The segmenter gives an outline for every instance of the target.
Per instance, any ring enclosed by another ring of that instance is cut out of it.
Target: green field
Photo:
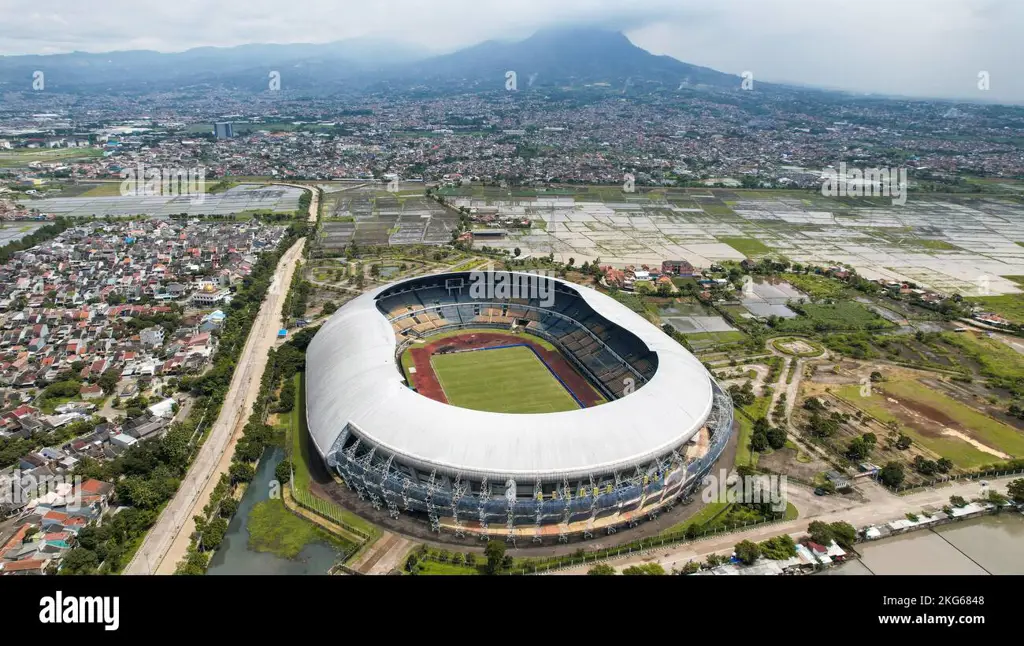
[[[475,410],[504,413],[547,413],[579,409],[578,404],[529,347],[516,347],[474,351],[432,356],[431,363],[450,404]]]
[[[432,576],[453,576],[482,575],[481,567],[468,566],[464,564],[442,563],[432,559],[424,559],[420,564],[419,575]]]
[[[758,240],[753,238],[737,237],[720,237],[718,240],[730,246],[747,257],[752,257],[770,253],[771,249]]]
[[[1007,345],[995,339],[982,334],[969,333],[943,333],[942,338],[945,342],[955,346],[963,351],[980,363],[983,374],[999,380],[1019,383],[1024,381],[1024,356],[1017,352]]]
[[[927,433],[903,423],[890,409],[892,405],[883,394],[875,390],[867,397],[861,397],[859,385],[846,385],[837,390],[837,394],[883,423],[896,422],[902,432],[911,437],[914,442],[950,460],[959,468],[970,470],[1000,461],[998,457],[980,450],[963,440],[953,436],[944,436]],[[884,384],[885,389],[892,394],[905,400],[917,401],[937,409],[963,425],[967,419],[978,425],[967,426],[978,440],[990,447],[1008,453],[1013,453],[1009,446],[1003,446],[1001,441],[1007,441],[1011,445],[1018,445],[1024,437],[1012,429],[916,382],[891,381]],[[1005,429],[993,429],[992,425],[1001,426]]]
[[[757,460],[757,454],[751,450],[751,440],[753,432],[753,424],[754,420],[767,416],[771,397],[758,397],[750,405],[742,408],[737,411],[735,418],[739,426],[739,432],[737,440],[737,450],[735,458],[735,466],[756,466]]]
[[[707,332],[684,334],[688,342],[707,342],[713,344],[718,344],[733,343],[743,341],[747,338],[743,332],[739,331],[728,331],[724,332]]]
[[[784,274],[783,278],[795,288],[808,295],[813,299],[836,298],[842,295],[847,289],[845,284],[837,280],[814,274]]]
[[[796,318],[784,319],[778,322],[775,329],[788,332],[843,331],[886,328],[894,325],[859,303],[851,301],[842,301],[832,304],[822,304],[806,303],[792,307],[802,310],[803,315]]]
[[[357,546],[323,530],[312,523],[288,511],[280,499],[270,499],[256,504],[248,517],[249,549],[259,552],[269,552],[281,557],[289,559],[297,558],[305,546],[311,543],[322,542],[328,543],[348,554],[353,554]]]
[[[997,296],[971,297],[971,301],[978,301],[985,309],[1001,316],[1014,323],[1020,324],[1024,324],[1024,295],[1020,294],[1005,294]]]
[[[899,398],[921,402],[937,410],[970,431],[975,438],[990,447],[1015,457],[1024,456],[1024,434],[1010,426],[1002,423],[938,391],[925,387],[915,381],[893,381],[882,384],[884,391]],[[993,456],[988,456],[989,463],[998,460]]]
[[[5,151],[0,151],[0,168],[9,168],[27,166],[32,162],[53,163],[96,158],[103,156],[103,151],[95,148],[58,148],[56,149],[21,149]]]

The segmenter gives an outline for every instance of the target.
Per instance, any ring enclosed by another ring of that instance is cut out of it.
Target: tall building
[[[215,123],[215,135],[217,139],[233,138],[233,125],[228,122],[221,122],[219,123]]]

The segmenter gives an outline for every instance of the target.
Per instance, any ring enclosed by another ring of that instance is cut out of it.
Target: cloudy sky
[[[856,91],[915,96],[936,96],[1024,103],[1024,0],[557,0],[378,0],[174,0],[168,3],[131,0],[0,0],[0,54],[35,54],[136,49],[179,51],[198,46],[227,46],[248,43],[323,42],[365,36],[394,39],[436,51],[447,51],[489,39],[516,39],[542,27],[571,24],[591,24],[623,30],[639,47],[731,73],[752,72],[755,80],[791,82]],[[988,72],[989,90],[979,90],[979,73]]]

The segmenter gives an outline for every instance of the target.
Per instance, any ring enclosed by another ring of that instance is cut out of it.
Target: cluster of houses
[[[847,559],[848,553],[834,541],[826,546],[807,540],[796,545],[796,555],[785,560],[758,559],[754,564],[747,566],[741,564],[735,556],[728,563],[695,573],[697,575],[785,575],[808,574],[840,563]]]
[[[664,260],[660,268],[643,264],[638,267],[634,265],[628,265],[622,269],[610,266],[605,266],[601,268],[605,283],[609,286],[630,291],[634,291],[639,283],[648,283],[654,291],[664,285],[675,291],[672,277],[696,278],[702,277],[703,273],[684,260]]]
[[[57,568],[81,529],[102,517],[114,485],[93,480],[72,482],[71,474],[84,459],[111,460],[137,443],[163,435],[187,397],[137,399],[139,411],[127,415],[104,404],[109,397],[127,402],[146,392],[160,392],[167,377],[204,371],[210,364],[226,314],[220,309],[209,312],[202,297],[223,294],[213,302],[229,304],[234,285],[250,274],[260,252],[276,249],[285,228],[235,222],[228,224],[162,221],[87,223],[72,227],[50,241],[16,254],[0,270],[0,441],[6,446],[69,426],[59,443],[19,455],[0,472],[0,575],[45,573]],[[62,388],[56,401],[41,395],[46,385],[59,382]]]
[[[39,575],[56,571],[66,553],[73,548],[79,532],[91,523],[100,519],[106,511],[114,488],[112,484],[93,479],[88,479],[82,482],[63,483],[50,487],[44,487],[46,491],[31,500],[19,511],[18,524],[13,534],[0,547],[0,576],[35,574]]]
[[[696,572],[700,575],[786,575],[811,573],[843,562],[851,557],[851,553],[843,549],[834,541],[827,545],[821,545],[806,538],[797,544],[795,556],[782,560],[760,558],[751,565],[742,565],[734,553],[728,563]],[[874,541],[908,532],[972,518],[994,512],[999,507],[1011,509],[1015,506],[1012,502],[996,503],[981,501],[972,501],[959,506],[948,506],[942,510],[912,515],[882,524],[866,526],[858,531],[859,541]]]
[[[200,370],[215,348],[213,333],[224,319],[223,312],[188,317],[189,309],[203,309],[229,303],[232,287],[250,274],[259,252],[277,247],[284,229],[252,223],[210,224],[145,221],[128,223],[86,223],[69,229],[53,240],[16,255],[0,269],[0,386],[19,388],[42,385],[72,375],[88,380],[114,368],[126,379]],[[171,331],[155,324],[141,330],[129,323],[137,317],[159,319],[185,310],[180,328]],[[86,399],[102,396],[93,386],[81,392]]]

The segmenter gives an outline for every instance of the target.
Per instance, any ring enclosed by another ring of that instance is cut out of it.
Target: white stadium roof
[[[549,479],[584,477],[593,473],[632,468],[663,455],[690,439],[701,427],[712,409],[713,397],[710,377],[701,363],[683,347],[651,323],[607,295],[572,283],[553,279],[577,292],[594,310],[610,322],[630,331],[659,356],[655,375],[629,395],[592,408],[545,414],[510,414],[485,412],[456,407],[429,399],[406,386],[395,359],[397,344],[393,327],[375,305],[375,297],[391,285],[368,292],[341,307],[320,330],[308,348],[306,360],[306,413],[309,430],[320,454],[325,455],[348,423],[362,439],[395,456],[395,460],[422,470],[489,478],[519,477]]]

